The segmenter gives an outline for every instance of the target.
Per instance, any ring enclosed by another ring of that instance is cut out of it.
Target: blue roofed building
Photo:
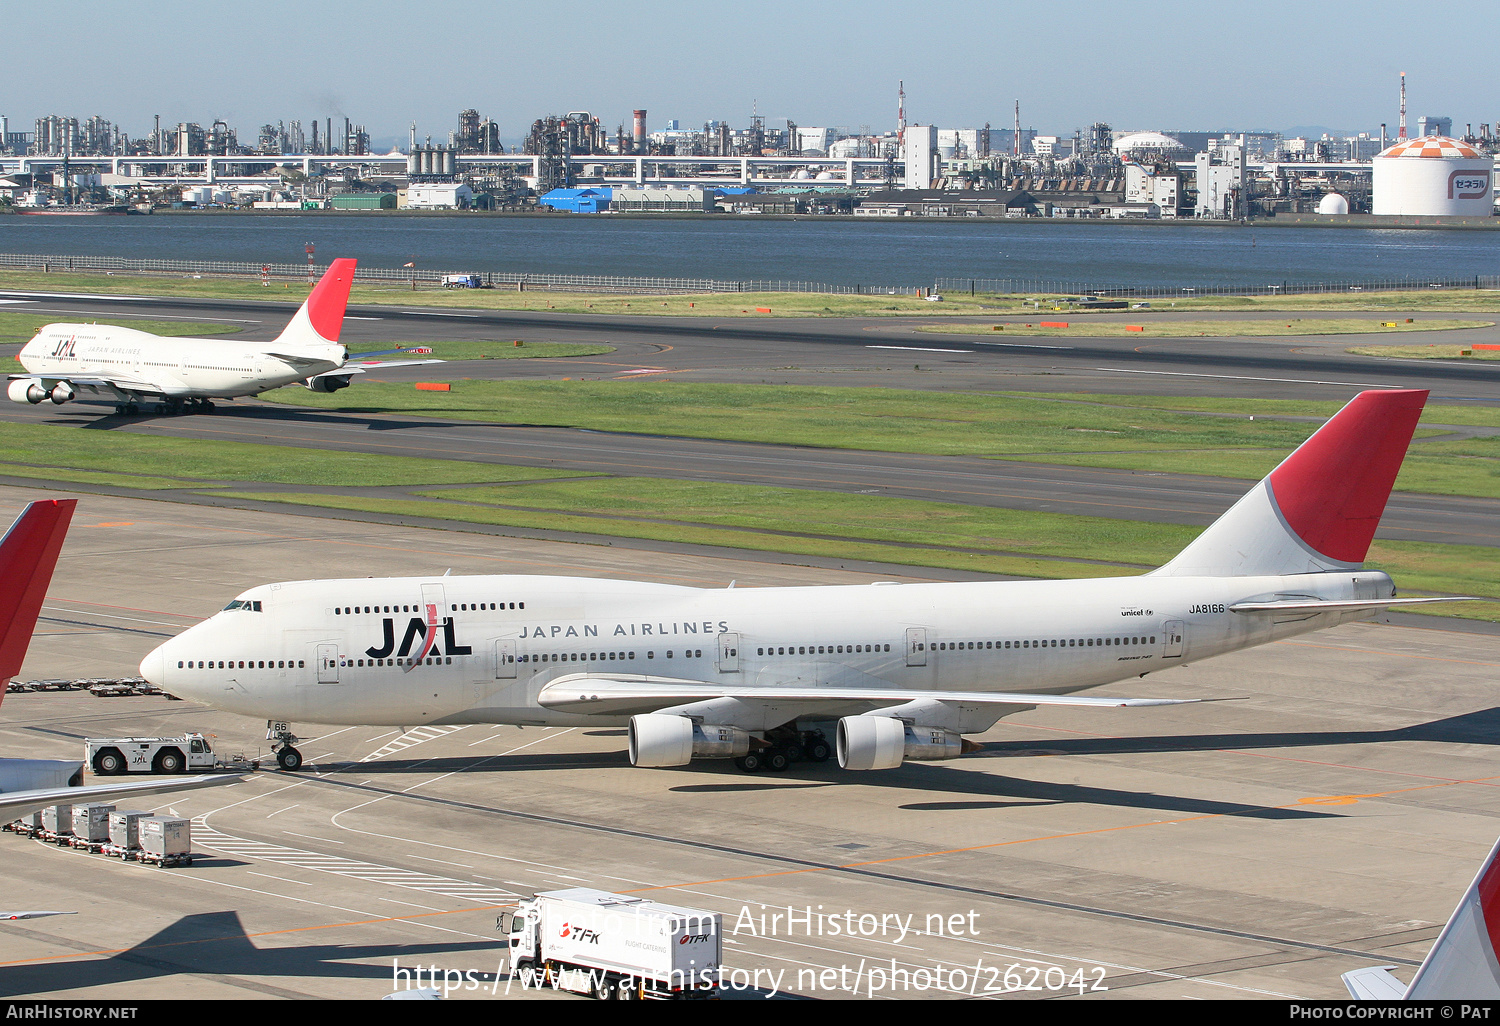
[[[607,187],[601,188],[561,188],[552,190],[539,198],[538,203],[560,211],[580,213],[594,213],[608,211],[612,198],[612,189]]]

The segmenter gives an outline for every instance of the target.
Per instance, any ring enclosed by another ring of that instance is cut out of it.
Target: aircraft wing
[[[243,779],[246,774],[216,774],[190,777],[169,776],[107,784],[48,788],[0,793],[0,821],[9,821],[52,805],[81,803],[164,793],[233,783]]]
[[[106,395],[115,400],[124,401],[146,397],[169,397],[159,385],[130,379],[93,376],[62,376],[19,374],[8,375],[8,380],[30,380],[38,382],[48,390],[60,383],[71,385],[75,390],[91,392],[97,395]]]
[[[1108,708],[1191,704],[1198,699],[1140,699],[997,692],[942,691],[887,688],[735,686],[667,678],[620,676],[608,678],[572,675],[547,683],[538,694],[538,704],[559,711],[614,715],[636,715],[692,703],[726,698],[782,706],[789,705],[874,708],[902,705],[918,700],[974,705],[1038,706],[1045,705]]]

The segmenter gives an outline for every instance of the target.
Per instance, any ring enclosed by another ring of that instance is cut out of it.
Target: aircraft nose
[[[166,645],[162,645],[150,652],[142,661],[139,668],[139,675],[157,687],[163,687],[165,683],[166,657],[164,653]]]

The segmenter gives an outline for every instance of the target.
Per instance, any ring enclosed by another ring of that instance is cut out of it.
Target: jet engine
[[[311,390],[318,393],[332,393],[349,386],[352,380],[346,376],[329,376],[325,375],[311,378],[304,383]]]
[[[850,770],[875,770],[895,768],[905,760],[924,761],[938,761],[956,758],[970,748],[956,732],[937,727],[912,726],[895,717],[862,715],[841,718],[837,733],[837,751],[840,767]]]
[[[74,399],[76,394],[72,387],[65,382],[61,382],[52,388],[48,396],[53,404],[60,405]]]
[[[714,758],[737,758],[749,752],[750,737],[748,732],[734,727],[696,724],[689,717],[667,714],[643,714],[632,717],[629,726],[629,754],[632,765],[643,767],[665,767],[687,765],[693,757]]]
[[[20,403],[38,404],[49,398],[49,391],[38,381],[34,379],[17,379],[10,382],[7,389],[9,400]]]

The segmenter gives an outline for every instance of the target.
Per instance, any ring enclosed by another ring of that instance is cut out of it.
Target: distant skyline
[[[619,5],[563,0],[544,7],[498,0],[443,7],[380,0],[319,6],[271,0],[250,6],[157,0],[144,10],[86,0],[60,15],[11,18],[0,111],[19,132],[43,115],[103,116],[135,138],[150,133],[154,113],[167,125],[225,119],[250,144],[261,124],[326,118],[364,123],[378,149],[407,142],[414,121],[419,139],[445,140],[465,107],[495,120],[506,139],[523,138],[535,117],[587,109],[611,129],[645,107],[651,131],[676,118],[687,128],[713,119],[746,126],[754,108],[776,127],[788,117],[802,126],[895,127],[897,80],[906,81],[908,121],[942,127],[1009,127],[1019,97],[1023,126],[1062,136],[1101,120],[1119,129],[1286,131],[1296,126],[1331,125],[1342,131],[1395,131],[1399,72],[1408,72],[1410,125],[1424,114],[1449,116],[1457,133],[1467,123],[1500,122],[1500,86],[1478,58],[1464,59],[1467,42],[1495,38],[1500,9],[1470,9],[1439,22],[1409,4],[1368,0],[1353,17],[1286,0],[1268,0],[1252,9],[1173,0],[1145,4],[1080,0],[1068,6],[834,0],[814,7],[777,0],[741,7],[711,7],[675,0]]]

